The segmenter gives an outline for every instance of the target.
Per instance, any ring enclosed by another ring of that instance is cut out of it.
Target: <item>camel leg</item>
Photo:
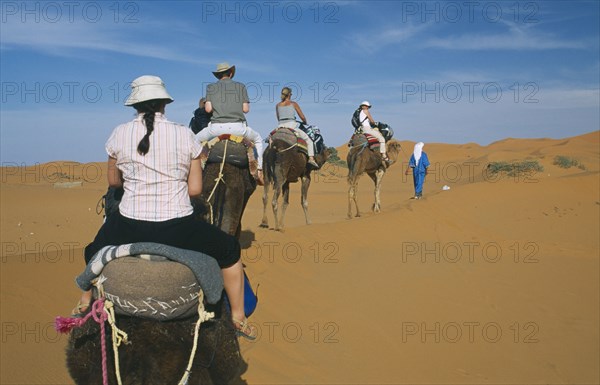
[[[268,202],[268,195],[270,183],[265,180],[265,181],[262,200],[263,202],[263,217],[261,222],[260,227],[264,228],[268,228],[267,206]]]
[[[373,211],[378,214],[381,210],[380,197],[380,191],[381,183],[384,173],[385,175],[385,170],[381,169],[379,169],[373,174],[368,175],[373,179],[375,186],[374,196],[375,200],[373,207]]]
[[[355,196],[354,181],[349,179],[348,201],[348,203],[347,219],[352,219],[352,204],[354,200]]]
[[[349,178],[349,184],[350,184],[348,196],[349,201],[348,206],[348,219],[352,219],[352,204],[354,203],[356,210],[356,217],[361,217],[357,198],[358,192],[358,175],[357,177]]]
[[[360,217],[361,216],[359,207],[358,202],[358,180],[354,185],[354,200],[356,211],[356,217]]]
[[[278,230],[280,226],[279,224],[278,207],[278,200],[281,193],[281,184],[276,180],[275,179],[273,193],[273,197],[271,203],[274,216],[275,224],[275,229]]]
[[[301,204],[303,208],[305,216],[306,224],[309,225],[311,224],[308,213],[308,202],[307,198],[308,194],[308,190],[311,182],[311,179],[309,175],[302,177],[301,186]]]
[[[282,187],[282,190],[283,200],[281,212],[280,223],[278,230],[283,232],[284,224],[284,219],[286,210],[289,204],[289,200],[290,186],[289,182],[285,182]]]

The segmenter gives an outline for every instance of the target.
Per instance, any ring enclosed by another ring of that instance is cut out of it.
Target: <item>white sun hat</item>
[[[365,101],[367,100],[363,101],[360,105],[360,106],[364,106],[362,105],[369,107],[367,108],[371,108],[371,103],[370,105],[369,101]]]
[[[132,81],[131,86],[131,93],[125,102],[125,106],[131,106],[135,104],[150,100],[161,99],[166,100],[168,104],[173,101],[172,97],[168,94],[164,83],[160,77],[149,75],[145,75],[139,77]]]

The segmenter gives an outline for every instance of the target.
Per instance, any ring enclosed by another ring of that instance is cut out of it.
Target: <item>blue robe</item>
[[[427,168],[430,164],[426,153],[423,151],[419,160],[418,164],[416,164],[414,154],[410,157],[409,165],[413,170],[413,179],[415,191],[415,196],[421,196]]]

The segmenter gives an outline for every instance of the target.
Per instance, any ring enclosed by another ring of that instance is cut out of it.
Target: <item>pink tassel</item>
[[[70,333],[71,330],[76,327],[80,327],[83,323],[87,321],[87,317],[85,318],[81,318],[65,317],[57,316],[55,319],[55,330],[61,333],[65,334]]]
[[[92,305],[92,311],[88,313],[85,317],[81,318],[73,317],[65,317],[57,316],[55,319],[55,330],[61,333],[68,334],[73,328],[82,326],[88,319],[92,317],[99,323],[103,323],[107,319],[103,309],[104,299],[100,299],[95,301]]]

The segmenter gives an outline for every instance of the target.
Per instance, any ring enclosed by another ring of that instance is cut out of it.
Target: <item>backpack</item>
[[[194,115],[191,119],[189,124],[189,128],[196,134],[208,126],[208,124],[210,121],[212,114],[206,112],[204,108],[199,108],[194,111]]]
[[[394,133],[393,129],[387,124],[386,123],[378,122],[377,127],[379,131],[383,136],[386,142],[387,142],[393,137]]]
[[[362,121],[360,121],[360,116],[361,108],[358,108],[353,114],[351,121],[352,126],[356,129],[359,129],[362,125],[363,122],[367,119],[369,119],[367,117]]]
[[[320,132],[320,129],[316,126],[310,125],[306,125],[300,121],[299,127],[302,131],[306,133],[313,142],[315,150],[315,154],[320,154],[325,148],[324,140]]]

